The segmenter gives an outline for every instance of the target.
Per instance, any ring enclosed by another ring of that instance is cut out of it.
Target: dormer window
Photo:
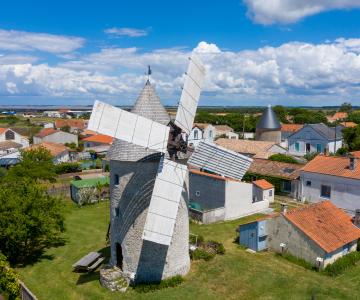
[[[15,139],[15,135],[13,131],[9,130],[7,131],[6,131],[5,135],[5,139],[8,140],[13,140]]]

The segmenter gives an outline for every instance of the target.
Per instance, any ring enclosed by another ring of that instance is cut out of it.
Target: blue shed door
[[[254,224],[249,224],[252,226],[249,226],[248,231],[248,243],[247,241],[248,248],[253,249],[251,250],[257,251],[257,223],[252,223]]]

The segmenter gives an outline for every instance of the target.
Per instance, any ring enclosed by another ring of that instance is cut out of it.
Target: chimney
[[[285,215],[287,212],[287,204],[285,203],[281,203],[281,213],[283,213]]]
[[[360,228],[360,209],[356,209],[355,211],[355,215],[353,221],[354,225]]]
[[[355,170],[356,166],[356,160],[354,156],[350,155],[349,158],[349,169],[351,170]]]

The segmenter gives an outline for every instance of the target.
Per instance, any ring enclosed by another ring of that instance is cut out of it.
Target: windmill
[[[146,218],[141,235],[144,249],[145,242],[150,242],[152,248],[165,249],[172,247],[174,230],[178,213],[179,203],[182,198],[184,182],[187,174],[187,166],[178,160],[178,152],[187,152],[187,145],[183,138],[183,133],[189,134],[192,129],[205,72],[204,65],[193,53],[190,58],[184,84],[179,103],[175,120],[165,125],[144,117],[115,107],[99,101],[95,102],[89,123],[87,128],[99,133],[111,136],[121,141],[147,149],[159,154],[160,158],[148,208],[146,214]],[[151,273],[154,268],[149,264],[145,271],[139,266],[144,250],[135,258],[131,257],[128,261],[136,267],[128,267],[134,272],[129,276],[141,278],[141,272],[149,273],[142,280],[150,281],[154,279],[162,279],[168,276],[177,274],[179,269],[182,274],[188,267],[173,266],[173,270],[166,270],[166,265],[171,263],[164,258],[161,264],[157,263],[163,273],[159,275],[159,270],[155,275]],[[128,250],[124,255],[130,255]],[[153,260],[160,259],[153,256]],[[119,252],[118,257],[124,254]],[[136,252],[139,247],[135,245]],[[183,230],[188,230],[186,225]],[[128,216],[122,216],[125,220]],[[185,255],[183,250],[181,255]]]

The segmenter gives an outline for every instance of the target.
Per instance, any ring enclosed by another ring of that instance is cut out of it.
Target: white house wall
[[[354,214],[355,210],[360,208],[360,180],[314,173],[306,172],[301,172],[300,179],[301,177],[302,195],[302,200],[306,200],[312,202],[318,202],[324,200],[329,200],[337,206],[343,209],[349,210],[348,213]],[[331,192],[330,199],[322,198],[320,197],[321,189],[321,185],[327,185],[331,187]],[[306,186],[306,181],[311,181],[311,186]]]
[[[76,143],[74,144],[78,145],[78,136],[76,135],[65,132],[60,131],[49,135],[42,138],[36,137],[34,137],[34,144],[39,144],[43,142],[62,143],[60,144],[72,143]]]
[[[204,141],[208,141],[212,142],[213,141],[215,136],[216,136],[216,130],[214,126],[210,125],[208,125],[204,130],[200,129],[201,128],[195,126],[190,133],[188,137],[188,144],[193,146],[196,148],[199,143],[204,140]],[[197,135],[196,137],[196,133],[197,131]]]
[[[8,140],[22,145],[23,148],[29,147],[29,140],[25,137],[21,135],[10,129],[10,131],[14,132],[14,139]],[[8,141],[6,139],[5,133],[8,131],[6,131],[2,134],[0,134],[0,142]]]

